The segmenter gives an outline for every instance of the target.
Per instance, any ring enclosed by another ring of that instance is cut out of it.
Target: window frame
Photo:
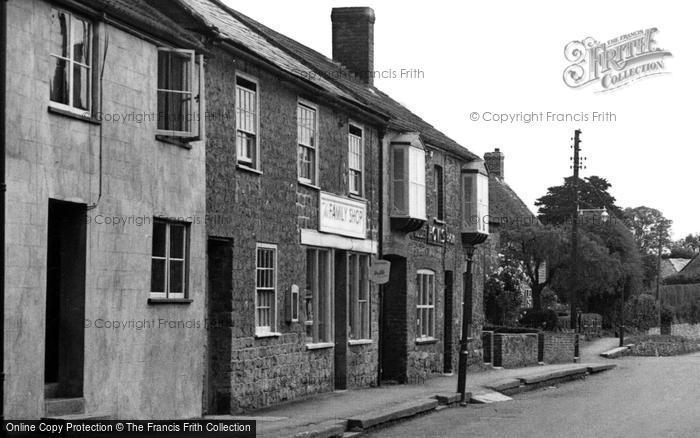
[[[435,271],[428,269],[419,269],[416,274],[416,341],[419,342],[431,341],[435,340],[437,295],[436,292],[436,278]],[[421,280],[421,276],[428,276],[430,283],[430,287],[428,291],[421,291],[423,282]],[[429,316],[430,323],[426,330],[421,317],[424,313]],[[421,298],[426,297],[426,302]],[[432,293],[432,300],[430,299]]]
[[[197,125],[201,135],[202,125],[202,111],[203,95],[202,91],[203,75],[203,59],[201,55],[198,57],[193,49],[189,49],[175,48],[164,46],[157,47],[156,60],[156,111],[157,115],[156,134],[161,136],[183,138],[195,138],[194,126]],[[191,103],[190,114],[191,119],[188,126],[189,130],[185,131],[177,131],[158,128],[158,124],[162,115],[163,111],[160,111],[158,97],[160,92],[171,93],[179,93],[184,94],[189,93]],[[190,59],[190,69],[189,73],[190,91],[184,92],[180,90],[164,89],[159,88],[158,83],[159,73],[159,62],[158,57],[161,52],[166,52],[181,55],[188,55]],[[195,69],[199,64],[199,86],[195,88]],[[199,117],[200,121],[196,124],[192,116],[197,108],[198,109]]]
[[[348,124],[348,194],[364,198],[365,190],[365,129],[362,125],[351,120]],[[358,137],[350,132],[353,127],[360,131],[360,151],[359,155],[360,163],[359,169],[355,169],[351,167],[351,141],[352,137]],[[359,172],[359,190],[353,190],[352,185],[353,180],[352,175],[353,172]]]
[[[304,335],[307,347],[314,348],[334,347],[334,314],[335,276],[335,251],[329,248],[315,247],[306,247],[306,285],[304,293],[304,318],[303,323],[305,327],[305,331]],[[319,307],[319,285],[322,278],[319,274],[320,272],[320,253],[327,253],[327,270],[324,277],[326,284],[325,289],[328,295],[323,302],[325,329],[322,334],[318,326],[319,322],[318,315],[321,315]],[[310,290],[309,288],[310,278],[309,270],[310,254],[313,254],[314,260],[312,270],[313,277]],[[312,319],[309,319],[309,297],[311,300]],[[309,327],[311,330],[311,336],[309,336]]]
[[[319,186],[320,177],[319,174],[319,153],[320,149],[319,126],[319,106],[300,97],[297,101],[297,115],[296,119],[297,133],[297,176],[300,183],[313,186]],[[313,110],[315,115],[314,126],[315,140],[316,144],[313,146],[302,144],[299,134],[300,123],[299,114],[299,107],[305,107],[308,109]],[[314,150],[314,161],[313,165],[314,171],[314,178],[310,179],[301,176],[301,167],[299,151],[302,147]]]
[[[433,166],[434,179],[433,177],[434,182],[435,204],[436,211],[435,212],[435,219],[442,222],[445,221],[445,210],[444,206],[445,202],[445,194],[444,185],[445,181],[444,174],[444,170],[443,166],[437,164]]]
[[[235,149],[237,164],[248,168],[261,171],[260,158],[260,82],[258,78],[241,72],[236,72],[234,80],[235,94],[235,110],[236,124],[235,128],[236,132]],[[240,78],[255,85],[255,132],[253,133],[240,128],[238,114],[239,110],[238,87],[239,89],[238,80]],[[238,148],[238,130],[244,133],[254,135],[255,139],[254,152],[255,156],[250,158],[240,156]]]
[[[426,173],[426,169],[425,150],[407,143],[395,143],[391,145],[391,208],[393,217],[408,217],[423,220],[427,220],[426,183],[425,179]],[[404,174],[401,178],[397,178],[395,162],[396,158],[396,150],[403,149],[403,168]],[[403,184],[402,196],[405,206],[405,210],[401,211],[396,204],[396,185],[399,180]],[[412,187],[418,187],[421,189],[415,197],[411,197]],[[412,169],[416,171],[419,169],[422,176],[422,182],[417,181],[421,175],[414,175]],[[423,156],[419,163],[413,163],[412,157],[418,157]],[[422,197],[422,201],[418,202]]]
[[[69,104],[53,101],[49,90],[49,107],[68,112],[83,117],[91,117],[93,113],[95,105],[94,101],[96,94],[95,89],[96,83],[96,79],[95,75],[97,70],[95,66],[97,58],[95,55],[95,46],[99,46],[97,36],[95,21],[85,16],[60,7],[51,6],[51,15],[55,11],[66,14],[69,17],[67,57],[53,53],[49,48],[48,55],[51,60],[53,58],[62,60],[66,62],[68,67],[68,96]],[[84,58],[90,63],[86,65],[74,60],[74,53],[73,34],[72,30],[74,17],[87,23],[89,27],[87,41],[89,46],[88,55]],[[86,78],[90,81],[87,88],[88,95],[86,99],[88,108],[82,109],[72,105],[74,96],[74,69],[76,65],[82,68],[87,68]],[[55,70],[50,73],[50,77],[49,81],[52,82],[55,74]],[[51,28],[49,41],[51,41]]]
[[[254,299],[255,311],[254,320],[255,318],[255,336],[277,335],[278,319],[277,311],[278,307],[278,248],[276,244],[264,243],[257,242],[255,248],[255,264],[254,277],[255,295]],[[259,292],[264,289],[269,291],[269,288],[262,288],[258,286],[258,271],[261,269],[269,269],[265,267],[261,268],[259,258],[260,250],[273,250],[273,294],[272,305],[269,309],[272,322],[270,326],[261,326],[258,315],[260,307]]]
[[[153,260],[164,260],[165,264],[164,273],[164,292],[154,292],[151,284],[150,288],[149,298],[153,299],[168,300],[181,300],[188,299],[189,295],[189,276],[190,254],[190,223],[171,220],[157,217],[153,219],[151,242],[151,283],[153,280]],[[183,226],[184,230],[183,237],[183,260],[173,259],[170,254],[170,233],[172,225],[176,225]],[[183,291],[175,293],[170,292],[170,261],[182,261],[183,265]],[[155,225],[158,223],[164,224],[166,228],[165,239],[164,257],[157,256],[153,256],[155,231]]]
[[[347,257],[348,289],[348,336],[349,342],[366,341],[371,340],[371,284],[369,276],[370,268],[370,257],[368,254],[349,252]],[[364,314],[360,309],[364,306]],[[364,290],[364,294],[360,293]]]
[[[488,214],[488,187],[489,181],[487,176],[474,172],[463,172],[461,185],[462,197],[462,213],[464,224],[463,229],[474,228],[476,232],[489,233],[488,221],[485,220]],[[469,191],[467,188],[467,181],[469,181]],[[476,226],[473,225],[476,221]]]

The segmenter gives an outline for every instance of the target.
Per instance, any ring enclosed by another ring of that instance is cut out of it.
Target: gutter
[[[6,175],[5,171],[6,153],[6,70],[7,44],[7,0],[0,0],[0,245],[1,249],[0,254],[0,425],[5,418],[4,390],[5,376],[4,370],[5,354],[5,276],[5,228],[6,218],[5,214],[6,196]],[[4,428],[0,435],[5,436]]]

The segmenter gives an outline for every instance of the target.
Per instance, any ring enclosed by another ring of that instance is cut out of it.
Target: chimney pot
[[[374,73],[374,27],[375,17],[373,9],[368,7],[343,7],[341,8],[333,8],[331,16],[332,24],[332,40],[333,60],[340,63],[353,73],[365,83],[372,86]]]

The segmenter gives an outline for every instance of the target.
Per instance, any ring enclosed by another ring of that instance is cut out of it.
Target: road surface
[[[393,427],[376,431],[371,437],[401,438],[420,437],[539,437],[674,437],[700,437],[700,354],[662,358],[627,357],[616,361],[618,368],[598,375],[590,376],[585,380],[567,383],[555,388],[543,389],[514,396],[514,400],[491,405],[471,405],[466,408],[453,408],[398,424]]]

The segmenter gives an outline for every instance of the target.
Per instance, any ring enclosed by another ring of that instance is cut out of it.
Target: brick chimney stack
[[[333,8],[331,16],[332,24],[332,52],[333,60],[343,65],[356,75],[365,83],[371,86],[373,85],[374,57],[374,27],[375,17],[373,9],[368,7],[344,7],[340,8]]]
[[[485,163],[490,175],[498,178],[504,181],[504,154],[500,152],[500,148],[495,148],[495,152],[489,152],[484,154]]]

